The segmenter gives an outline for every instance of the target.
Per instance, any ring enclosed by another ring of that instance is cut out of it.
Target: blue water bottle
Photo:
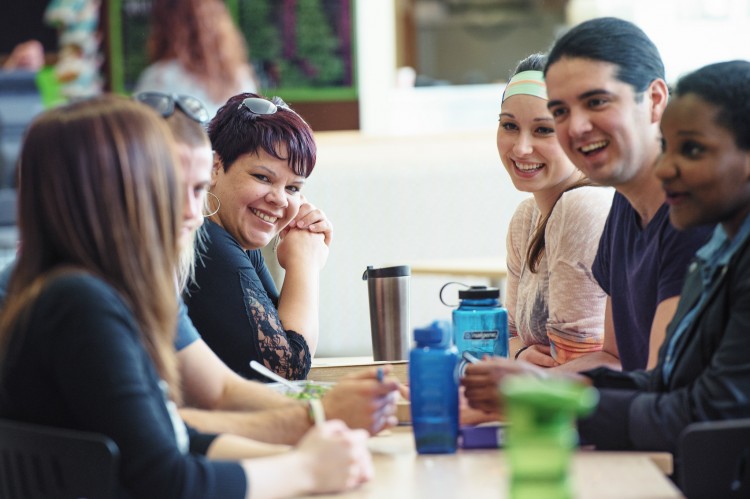
[[[456,349],[451,343],[450,323],[434,321],[429,327],[414,329],[415,345],[410,353],[409,372],[412,422],[417,452],[421,454],[442,453],[455,453],[457,446],[458,429],[459,425],[458,392],[459,385],[458,374],[459,357]]]
[[[472,286],[467,289],[458,291],[459,301],[459,307],[452,312],[454,341],[460,354],[467,352],[480,359],[485,355],[508,357],[508,341],[507,310],[499,304],[499,289],[482,286]]]

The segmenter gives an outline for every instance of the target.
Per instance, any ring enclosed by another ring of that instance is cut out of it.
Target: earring
[[[217,205],[215,209],[211,209],[211,202],[208,196],[206,197],[204,217],[210,217],[216,214],[219,210],[221,206],[220,199],[216,195],[209,191],[207,191],[207,195],[213,197],[216,201]]]

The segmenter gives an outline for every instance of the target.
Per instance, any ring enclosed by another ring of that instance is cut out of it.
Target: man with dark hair
[[[576,374],[546,370],[528,363],[496,358],[467,366],[462,384],[471,407],[494,413],[505,401],[498,396],[498,383],[508,376],[526,375],[536,377],[539,384],[566,377],[595,387],[600,399],[593,413],[577,422],[582,442],[593,444],[599,449],[659,450],[672,452],[679,462],[681,436],[693,423],[748,418],[750,414],[750,337],[747,333],[750,316],[750,178],[748,167],[750,163],[750,62],[737,60],[708,65],[679,79],[661,120],[663,151],[653,168],[647,170],[660,182],[669,206],[669,221],[681,230],[716,224],[709,242],[700,248],[688,269],[675,315],[669,326],[654,369],[621,372],[601,367]],[[596,103],[593,108],[631,106],[632,95],[622,104],[616,99],[623,96],[613,81],[591,93],[607,104]],[[609,153],[619,136],[602,134],[596,142],[577,147]],[[730,480],[726,480],[726,493],[716,492],[715,497],[728,495]],[[642,102],[655,98],[647,93]],[[617,166],[603,162],[601,168]],[[566,118],[575,121],[575,112]],[[602,30],[602,38],[612,32]],[[603,128],[606,120],[596,121]],[[638,222],[634,212],[631,223]]]
[[[578,370],[604,365],[629,370],[653,367],[668,324],[674,314],[687,267],[696,251],[710,238],[710,228],[699,227],[679,232],[670,224],[665,195],[652,169],[661,151],[659,121],[668,101],[668,89],[664,79],[664,66],[657,48],[642,30],[630,22],[614,18],[597,18],[576,26],[559,39],[550,51],[545,73],[549,99],[548,106],[555,120],[556,135],[567,155],[594,182],[615,187],[617,192],[599,244],[597,256],[592,267],[593,275],[607,295],[603,351],[583,356],[575,360]]]

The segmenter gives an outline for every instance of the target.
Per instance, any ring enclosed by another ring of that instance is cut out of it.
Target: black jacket
[[[676,313],[667,330],[666,338],[660,350],[657,366],[653,370],[624,373],[601,368],[583,373],[591,378],[600,392],[600,403],[592,416],[579,422],[579,429],[583,443],[594,443],[598,449],[629,449],[674,451],[680,432],[692,422],[750,417],[750,237],[737,251],[712,286],[709,296],[680,340],[671,377],[666,385],[663,380],[662,368],[669,340],[682,319],[699,299],[703,287],[700,262],[696,260],[689,268]]]

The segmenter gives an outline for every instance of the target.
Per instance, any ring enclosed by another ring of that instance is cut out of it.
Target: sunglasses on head
[[[245,107],[251,114],[254,117],[265,115],[271,115],[276,113],[279,107],[290,110],[287,104],[280,97],[273,97],[271,100],[255,97],[245,99],[239,104],[238,109]]]
[[[147,105],[155,110],[164,117],[167,118],[173,115],[175,111],[175,106],[179,107],[188,117],[201,124],[207,123],[210,118],[209,112],[200,100],[192,96],[173,94],[167,94],[159,92],[141,92],[134,95],[134,99]]]

